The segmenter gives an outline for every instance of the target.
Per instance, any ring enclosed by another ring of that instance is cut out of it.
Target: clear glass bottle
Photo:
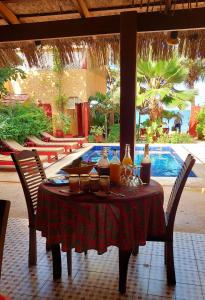
[[[117,154],[117,150],[115,150],[117,149],[113,150],[113,156],[111,161],[110,162],[110,181],[115,184],[119,184],[120,183],[121,175],[121,164],[120,159],[119,159]]]
[[[122,161],[122,165],[124,166],[133,165],[133,163],[130,153],[130,144],[126,144],[125,150],[125,154],[123,159]]]
[[[144,152],[144,156],[141,162],[140,175],[140,177],[143,183],[148,184],[149,184],[150,180],[151,166],[151,161],[149,153],[149,144],[145,144]]]
[[[107,149],[103,149],[101,158],[100,159],[97,165],[98,165],[98,171],[99,175],[109,175],[110,173],[110,163],[108,159],[108,156]]]

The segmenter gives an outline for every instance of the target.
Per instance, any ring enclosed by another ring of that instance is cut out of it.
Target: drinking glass
[[[100,178],[100,190],[104,192],[108,193],[110,189],[110,176],[106,175],[101,175]]]
[[[80,177],[80,190],[85,192],[89,192],[90,186],[90,178],[88,174],[81,174]]]
[[[79,192],[79,175],[77,174],[70,174],[69,177],[69,181],[70,191],[73,192]]]
[[[93,192],[98,192],[100,188],[99,183],[99,175],[92,174],[94,175],[90,175],[90,191]]]

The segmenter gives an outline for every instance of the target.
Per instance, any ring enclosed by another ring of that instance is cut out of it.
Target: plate
[[[92,193],[98,197],[100,197],[104,198],[108,197],[109,193],[110,192],[99,191],[98,192],[94,192]]]
[[[55,177],[57,178],[51,177],[53,178],[48,178],[44,180],[44,183],[51,185],[61,186],[62,185],[68,185],[69,181],[69,180],[65,178]]]

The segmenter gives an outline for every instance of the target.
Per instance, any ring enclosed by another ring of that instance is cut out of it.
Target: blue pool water
[[[176,177],[178,174],[180,169],[183,162],[181,159],[171,147],[162,147],[150,146],[150,155],[152,164],[151,171],[151,176],[160,177]],[[95,146],[85,153],[82,157],[84,161],[98,162],[101,156],[101,152],[104,146]],[[135,156],[135,164],[139,165],[143,157],[144,147],[140,146],[136,147]],[[111,160],[113,155],[113,151],[114,149],[118,150],[119,155],[119,146],[111,146],[105,148],[109,148],[108,155],[109,160]],[[192,171],[189,176],[192,177],[197,177]]]

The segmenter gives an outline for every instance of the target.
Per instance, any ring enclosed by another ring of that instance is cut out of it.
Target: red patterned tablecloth
[[[89,249],[94,249],[101,253],[105,252],[108,246],[116,246],[123,250],[130,250],[135,249],[136,245],[146,245],[146,240],[148,235],[154,236],[163,235],[165,231],[165,222],[163,208],[163,190],[160,184],[152,180],[148,186],[130,187],[123,186],[119,187],[111,188],[111,191],[125,194],[127,197],[122,197],[111,194],[105,197],[99,197],[93,194],[72,195],[65,192],[69,187],[57,187],[41,184],[39,188],[37,209],[36,216],[36,229],[41,231],[43,236],[47,238],[48,245],[61,243],[63,252],[73,248],[78,252],[82,252]]]

